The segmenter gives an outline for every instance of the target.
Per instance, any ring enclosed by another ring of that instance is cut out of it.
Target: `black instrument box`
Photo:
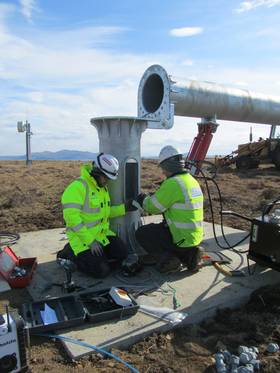
[[[261,265],[269,267],[278,271],[280,271],[280,225],[267,221],[260,219],[253,219],[252,221],[249,247],[248,258],[253,260]]]

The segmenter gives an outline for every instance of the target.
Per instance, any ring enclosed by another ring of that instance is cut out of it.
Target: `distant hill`
[[[62,151],[52,152],[48,151],[40,152],[36,152],[32,153],[32,160],[91,160],[93,157],[94,153],[84,151],[68,150],[60,150]],[[21,155],[17,156],[0,156],[0,160],[23,160],[27,159],[25,155]]]
[[[36,152],[32,153],[32,160],[81,160],[83,161],[92,160],[93,156],[95,153],[85,151],[69,150],[63,150],[55,152],[46,151],[40,152]],[[20,155],[16,156],[0,156],[0,160],[25,160],[27,156],[23,155]],[[155,156],[142,156],[142,159],[156,159],[159,157]],[[207,155],[207,159],[209,158],[213,158],[216,156]],[[186,154],[183,155],[186,156]]]

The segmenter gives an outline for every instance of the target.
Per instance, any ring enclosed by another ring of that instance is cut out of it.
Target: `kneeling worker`
[[[77,266],[80,271],[97,278],[102,278],[108,275],[111,269],[110,267],[118,262],[120,264],[128,256],[128,251],[125,244],[114,232],[110,230],[109,219],[124,215],[126,211],[125,204],[111,206],[110,197],[106,186],[109,180],[116,180],[118,175],[119,164],[117,159],[110,154],[98,153],[91,164],[81,166],[81,176],[69,184],[62,195],[63,216],[66,223],[66,232],[69,242],[62,250],[58,252],[57,257],[72,260]]]
[[[159,158],[159,166],[166,177],[159,188],[154,194],[150,195],[141,194],[137,197],[137,201],[145,211],[151,214],[157,214],[161,213],[165,216],[163,222],[156,224],[149,224],[141,226],[136,232],[136,240],[148,253],[151,257],[159,258],[157,269],[162,273],[172,272],[180,269],[184,265],[191,271],[196,271],[199,259],[199,250],[198,246],[201,242],[203,238],[203,195],[199,184],[195,178],[185,169],[183,155],[176,149],[172,146],[166,146],[160,151]]]

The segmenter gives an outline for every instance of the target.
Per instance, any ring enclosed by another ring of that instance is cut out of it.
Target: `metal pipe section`
[[[151,65],[144,73],[141,79],[138,90],[138,116],[148,120],[148,128],[171,128],[173,125],[173,115],[214,119],[275,125],[280,125],[280,97],[275,97],[248,91],[249,90],[231,88],[211,82],[201,82],[193,80],[181,79],[170,76],[162,66],[158,65]]]
[[[91,124],[98,130],[99,144],[99,151],[111,154],[117,158],[119,162],[119,174],[117,180],[110,182],[108,186],[112,204],[118,204],[122,203],[126,200],[131,198],[135,199],[140,192],[140,181],[141,161],[140,144],[141,136],[147,127],[147,121],[143,119],[134,117],[101,117],[91,119]],[[141,219],[139,210],[128,212],[124,217],[115,218],[111,220],[111,225],[113,229],[128,245],[132,251],[141,251],[135,240],[135,231],[141,224]]]

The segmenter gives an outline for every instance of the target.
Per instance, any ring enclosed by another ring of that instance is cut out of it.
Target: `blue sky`
[[[25,136],[16,132],[16,121],[30,121],[33,130],[32,151],[71,149],[93,151],[98,151],[98,140],[96,130],[88,123],[94,116],[127,115],[137,115],[137,91],[139,82],[146,68],[155,63],[162,65],[170,75],[193,79],[211,81],[280,97],[280,22],[280,0],[195,0],[148,0],[120,1],[72,0],[9,0],[0,2],[0,155],[25,154]],[[196,133],[199,119],[176,117],[174,127],[169,130],[147,130],[142,137],[142,155],[156,155],[162,146],[170,143],[187,151]],[[250,124],[221,121],[209,152],[213,154],[225,154],[231,152],[240,143],[248,141]],[[269,126],[254,124],[253,129],[254,138],[269,136]],[[152,131],[157,131],[156,136],[151,136]]]

